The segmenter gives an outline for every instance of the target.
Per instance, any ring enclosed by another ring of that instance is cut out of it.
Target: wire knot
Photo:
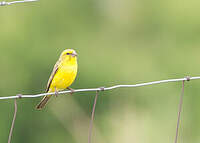
[[[21,99],[22,98],[22,94],[17,94],[18,98]]]
[[[7,2],[3,1],[1,3],[0,1],[0,6],[3,6],[7,5]]]
[[[105,91],[105,87],[101,87],[100,86],[99,91]]]
[[[186,81],[190,81],[190,76],[186,76],[185,79],[186,77]]]

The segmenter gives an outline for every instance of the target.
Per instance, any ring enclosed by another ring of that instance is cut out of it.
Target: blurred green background
[[[200,71],[199,63],[200,43],[200,1],[194,0],[185,0],[179,1],[169,0],[165,1],[155,0],[65,0],[53,1],[39,0],[39,2],[19,4],[4,7],[0,7],[0,96],[12,96],[19,93],[26,94],[35,94],[44,92],[49,76],[56,61],[63,50],[69,48],[75,49],[79,55],[78,60],[79,67],[77,79],[71,87],[75,89],[108,86],[119,84],[132,84],[172,78],[180,78],[188,75],[193,76],[198,76]],[[134,88],[125,88],[102,92],[97,102],[92,140],[96,143],[167,143],[174,142],[181,82],[177,83],[170,83]],[[46,108],[41,111],[35,110],[35,106],[41,98],[18,99],[18,112],[12,140],[15,143],[87,143],[90,118],[95,92],[85,92],[83,93],[76,93],[72,96],[64,95],[52,99]],[[179,141],[185,143],[191,142],[196,143],[200,142],[200,97],[199,80],[194,80],[186,83],[180,130]],[[0,100],[0,143],[6,143],[8,137],[14,110],[14,100]]]

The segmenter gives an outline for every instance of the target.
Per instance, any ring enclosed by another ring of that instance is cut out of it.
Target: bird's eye
[[[70,53],[67,53],[67,55],[70,55]]]

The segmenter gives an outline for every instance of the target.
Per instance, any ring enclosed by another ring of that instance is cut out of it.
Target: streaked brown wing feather
[[[54,66],[53,70],[48,81],[47,85],[46,92],[48,92],[53,79],[59,68],[61,61],[60,59],[59,59]]]

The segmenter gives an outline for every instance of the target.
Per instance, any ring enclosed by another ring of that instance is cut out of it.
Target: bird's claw
[[[75,91],[75,90],[69,87],[66,89],[70,90],[70,95],[72,95]]]
[[[58,97],[58,92],[55,87],[55,97]]]

